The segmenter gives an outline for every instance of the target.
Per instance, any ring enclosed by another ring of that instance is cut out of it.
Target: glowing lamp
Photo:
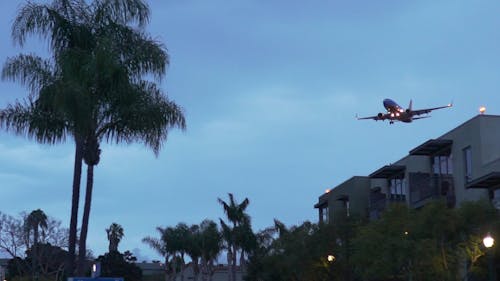
[[[479,109],[480,114],[484,114],[486,110],[485,106],[481,106]]]
[[[327,258],[328,262],[332,262],[335,261],[335,256],[333,255],[328,255]]]
[[[494,244],[494,239],[490,234],[486,234],[488,235],[483,239],[483,243],[486,248],[491,248]]]

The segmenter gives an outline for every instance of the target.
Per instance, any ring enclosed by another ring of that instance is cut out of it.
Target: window
[[[449,175],[453,174],[453,169],[452,162],[453,158],[451,154],[448,156],[435,156],[433,159],[433,170],[434,174]]]
[[[320,208],[320,222],[327,223],[329,222],[329,211],[328,206],[327,206]]]
[[[390,180],[390,192],[391,194],[400,195],[404,195],[405,193],[405,186],[404,179],[400,178],[394,178]]]
[[[472,155],[471,148],[470,146],[463,149],[464,160],[465,174],[465,180],[466,182],[470,182],[472,178]]]
[[[345,201],[344,202],[346,210],[346,216],[349,217],[350,215],[350,203],[348,199]]]

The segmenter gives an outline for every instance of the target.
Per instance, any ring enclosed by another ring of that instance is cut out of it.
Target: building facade
[[[344,214],[350,215],[354,213],[376,220],[389,203],[396,202],[405,203],[412,208],[419,209],[431,200],[443,200],[450,207],[454,207],[465,201],[472,201],[487,198],[500,208],[500,192],[496,191],[500,188],[500,116],[494,115],[478,115],[436,139],[431,139],[410,150],[408,154],[394,163],[381,167],[366,177],[355,176],[320,196],[318,202],[314,207],[318,209],[320,222],[335,222],[335,217]]]

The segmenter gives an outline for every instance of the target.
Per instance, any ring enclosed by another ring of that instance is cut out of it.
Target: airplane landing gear
[[[395,121],[390,121],[390,124],[393,124],[394,122]]]

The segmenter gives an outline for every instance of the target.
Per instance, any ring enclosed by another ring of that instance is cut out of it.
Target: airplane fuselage
[[[412,117],[411,111],[407,111],[391,99],[384,99],[383,101],[383,105],[389,115],[389,119],[408,123],[412,122]]]

